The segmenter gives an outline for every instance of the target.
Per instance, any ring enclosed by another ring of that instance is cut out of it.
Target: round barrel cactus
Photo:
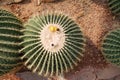
[[[110,9],[111,9],[112,13],[117,14],[115,15],[120,15],[120,0],[108,0],[108,4]]]
[[[55,76],[65,73],[63,72],[68,72],[69,70],[74,68],[74,66],[76,66],[81,59],[83,55],[84,46],[85,42],[84,38],[79,26],[70,18],[67,16],[63,14],[56,13],[53,13],[49,14],[44,14],[40,16],[35,16],[28,20],[29,21],[25,24],[25,28],[23,31],[24,34],[22,38],[23,38],[24,41],[20,44],[24,46],[21,50],[24,54],[22,58],[23,59],[25,59],[25,65],[34,72],[40,74],[38,75],[51,76]]]
[[[102,50],[103,54],[108,61],[116,65],[120,66],[120,28],[117,29],[112,31],[106,35],[103,41],[102,46]]]
[[[20,44],[22,40],[21,38],[20,40],[20,37],[22,34],[20,30],[24,27],[22,27],[22,22],[18,19],[11,13],[5,10],[0,9],[0,75],[2,75],[6,73],[11,71],[12,70],[16,67],[20,65],[21,65],[21,58],[19,57],[23,56],[19,53],[20,48],[21,50]]]

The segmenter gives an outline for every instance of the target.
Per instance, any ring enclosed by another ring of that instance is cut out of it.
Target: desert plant
[[[119,66],[120,66],[120,28],[117,29],[112,31],[107,34],[104,39],[102,45],[102,50],[103,54],[108,61]]]
[[[112,13],[117,14],[115,15],[120,15],[120,0],[108,0],[108,4],[110,9],[111,9]]]
[[[24,46],[24,48],[20,51],[24,53],[23,57],[21,58],[26,60],[24,64],[30,69],[34,72],[38,73],[39,75],[50,76],[56,76],[65,72],[68,72],[68,70],[73,69],[74,66],[80,61],[82,56],[83,56],[84,44],[85,41],[82,33],[79,26],[70,18],[67,16],[61,13],[53,13],[47,14],[46,12],[46,14],[39,16],[35,16],[28,20],[29,21],[25,24],[25,28],[23,31],[24,34],[22,38],[23,38],[24,41],[20,44]]]
[[[21,54],[19,53],[19,49],[21,48],[19,44],[22,40],[21,38],[20,40],[20,37],[22,34],[20,30],[24,27],[22,27],[22,22],[18,19],[11,13],[5,10],[0,9],[0,75],[4,75],[2,74],[9,72],[15,68],[16,67],[20,65],[21,65],[21,60],[20,58]]]

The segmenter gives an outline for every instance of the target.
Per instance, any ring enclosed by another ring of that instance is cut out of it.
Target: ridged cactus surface
[[[102,46],[102,50],[103,54],[107,60],[114,64],[118,65],[119,67],[120,65],[120,28],[119,28],[115,30],[114,30],[106,35],[105,39],[103,41]]]
[[[50,76],[57,76],[64,73],[64,72],[68,72],[68,70],[73,69],[81,59],[83,55],[84,45],[84,38],[79,26],[70,18],[67,16],[63,14],[52,13],[50,14],[44,14],[40,16],[37,16],[33,17],[30,19],[28,21],[25,25],[25,29],[23,31],[25,36],[21,37],[25,40],[20,44],[24,46],[24,48],[20,51],[24,52],[24,56],[21,58],[26,60],[25,63],[26,66],[34,72],[38,73],[39,75]]]
[[[111,9],[112,13],[117,14],[115,15],[120,15],[120,0],[108,0],[109,8]]]
[[[19,44],[22,40],[21,41],[20,36],[23,34],[19,31],[23,28],[22,26],[22,22],[16,18],[13,14],[5,10],[0,9],[0,75],[4,75],[3,74],[8,72],[15,68],[16,67],[20,65],[21,65],[21,59],[20,61],[21,53],[20,55],[19,51],[21,48]]]

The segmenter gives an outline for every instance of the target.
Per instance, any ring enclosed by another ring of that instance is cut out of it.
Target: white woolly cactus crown
[[[67,16],[63,14],[59,13],[50,13],[39,16],[37,16],[30,18],[26,24],[25,23],[25,28],[23,32],[25,36],[21,37],[25,40],[20,44],[24,46],[25,47],[21,50],[24,54],[22,58],[22,59],[26,59],[25,64],[26,66],[34,72],[38,73],[39,75],[50,76],[57,76],[61,74],[63,74],[63,72],[68,72],[69,69],[73,69],[73,67],[77,65],[77,64],[81,59],[81,58],[83,55],[84,46],[85,42],[84,38],[79,26],[71,19]]]

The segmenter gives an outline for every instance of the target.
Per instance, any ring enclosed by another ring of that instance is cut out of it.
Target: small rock
[[[104,69],[96,69],[96,74],[98,79],[104,79],[102,80],[107,79],[111,79],[116,76],[119,75],[120,75],[120,68],[117,67],[112,65],[110,65]],[[119,78],[119,80],[120,80],[120,79]]]
[[[0,0],[0,4],[5,5],[9,4],[22,2],[24,0]]]
[[[14,3],[18,3],[24,1],[22,0],[14,0]]]
[[[67,79],[68,80],[95,80],[96,79],[96,75],[94,73],[94,68],[90,67],[85,67],[87,68],[83,68],[80,72],[77,72],[73,75],[69,75]]]
[[[57,0],[40,0],[38,1],[45,2],[53,2]]]
[[[118,75],[115,80],[120,80],[120,75]]]
[[[48,79],[43,77],[41,76],[40,76],[31,72],[23,72],[21,73],[20,73],[15,74],[23,80],[46,80]]]
[[[60,75],[58,76],[49,78],[48,80],[66,80],[64,76],[65,75]]]
[[[42,2],[47,3],[56,1],[58,0],[35,0],[37,1],[37,5],[40,5]]]

